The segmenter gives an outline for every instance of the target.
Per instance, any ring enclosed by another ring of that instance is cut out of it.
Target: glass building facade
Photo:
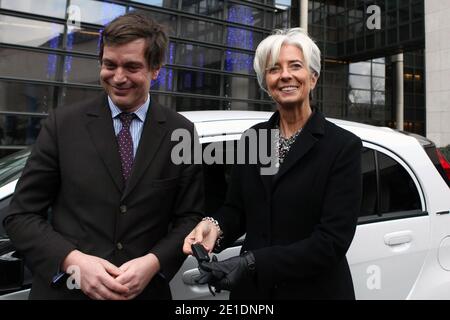
[[[289,26],[289,10],[280,10],[276,8],[273,0],[246,1],[222,0],[148,0],[125,1],[69,0],[0,0],[0,154],[5,154],[33,143],[40,129],[41,121],[52,108],[64,108],[75,102],[89,98],[101,90],[98,79],[99,69],[98,56],[101,27],[116,17],[130,11],[143,11],[169,28],[170,42],[165,66],[151,87],[152,96],[164,105],[177,110],[228,109],[271,110],[272,104],[266,95],[259,89],[252,66],[255,46],[274,29]]]
[[[115,0],[0,0],[0,156],[33,143],[40,129],[41,121],[51,109],[69,107],[72,103],[89,98],[101,90],[98,79],[99,68],[98,57],[100,33],[103,26],[116,17],[129,11],[143,11],[169,28],[170,42],[166,58],[166,64],[151,88],[152,96],[162,104],[178,111],[216,109],[273,110],[274,106],[268,96],[259,87],[252,67],[255,47],[274,29],[298,25],[298,0],[137,0],[133,1]],[[424,134],[425,109],[423,1],[405,0],[358,1],[354,0],[309,1],[309,31],[322,50],[323,71],[313,95],[315,104],[328,116],[387,126],[395,126],[394,89],[395,69],[390,56],[400,51],[405,52],[405,129]],[[366,29],[367,6],[375,4],[381,8],[381,30]]]
[[[392,56],[400,52],[404,53],[404,126],[405,130],[425,135],[425,81],[424,50],[425,44],[424,33],[424,0],[375,0],[371,1],[357,0],[316,0],[309,1],[308,20],[308,31],[317,42],[322,51],[323,59],[323,70],[314,96],[317,104],[327,116],[367,123],[372,125],[396,127],[395,106],[396,99],[395,84],[396,79],[395,66]],[[373,14],[369,7],[375,5],[379,8],[380,28],[369,28],[368,23]],[[292,26],[298,19],[298,15],[293,14]],[[293,13],[299,11],[292,9]]]

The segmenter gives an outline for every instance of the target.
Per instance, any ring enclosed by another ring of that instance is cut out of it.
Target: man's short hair
[[[150,70],[155,70],[160,68],[163,64],[168,42],[168,35],[164,26],[156,22],[151,18],[141,13],[131,12],[116,18],[106,25],[101,35],[100,50],[99,55],[100,63],[102,61],[104,46],[113,46],[125,44],[141,38],[146,40],[146,46],[144,54]]]

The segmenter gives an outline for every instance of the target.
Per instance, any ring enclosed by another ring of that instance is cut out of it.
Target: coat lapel
[[[124,185],[121,169],[121,163],[113,126],[113,122],[110,109],[108,107],[107,95],[103,94],[97,99],[95,99],[93,104],[86,113],[87,117],[87,129],[100,157],[109,171],[112,179],[121,193],[123,191]]]
[[[271,175],[262,175],[261,173],[261,169],[262,167],[260,162],[258,160],[258,168],[261,179],[264,186],[265,191],[267,199],[271,198],[272,188],[273,176]],[[275,112],[268,121],[261,126],[261,130],[269,130],[274,129],[279,120],[279,113]],[[270,135],[268,132],[267,137],[267,146],[266,150],[271,150],[271,152],[275,152],[275,150],[273,150],[273,145],[272,147],[270,139]],[[260,138],[258,134],[258,136],[258,147],[259,145],[259,140]]]
[[[155,157],[162,142],[168,131],[165,126],[166,118],[161,106],[155,102],[152,101],[148,110],[136,155],[131,174],[122,196],[123,201],[135,187],[143,176],[145,171]]]
[[[280,167],[279,172],[274,176],[273,185],[273,189],[280,180],[280,179],[290,171],[311,149],[319,139],[324,133],[325,123],[325,119],[321,113],[316,109],[309,119],[294,143],[291,148],[284,162]]]

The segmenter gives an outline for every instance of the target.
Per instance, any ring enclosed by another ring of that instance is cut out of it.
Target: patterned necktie
[[[122,174],[125,181],[126,182],[130,176],[133,163],[134,159],[133,148],[133,142],[132,137],[130,131],[130,126],[132,121],[135,116],[135,113],[120,113],[119,117],[123,126],[117,136],[122,167]]]

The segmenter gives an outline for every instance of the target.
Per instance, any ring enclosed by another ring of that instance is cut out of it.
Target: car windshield
[[[8,183],[20,177],[21,172],[25,165],[27,160],[30,153],[30,147],[0,159],[0,187],[2,187]]]

